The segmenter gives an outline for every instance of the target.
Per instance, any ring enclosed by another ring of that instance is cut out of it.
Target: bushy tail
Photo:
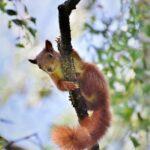
[[[82,150],[86,148],[88,148],[95,144],[105,133],[110,124],[111,117],[108,104],[99,107],[98,109],[94,111],[91,117],[88,117],[84,119],[81,123],[81,126],[79,126],[75,128],[66,127],[66,126],[55,127],[52,133],[52,137],[55,142],[55,143],[59,145],[61,149],[66,150]]]

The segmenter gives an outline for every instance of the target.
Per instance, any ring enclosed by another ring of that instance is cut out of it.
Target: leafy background
[[[84,59],[97,64],[104,73],[110,85],[111,101],[111,107],[113,115],[112,125],[107,134],[100,142],[101,149],[116,150],[131,150],[136,149],[141,150],[150,149],[149,132],[149,127],[150,123],[149,118],[150,111],[149,110],[150,104],[149,100],[150,92],[150,30],[150,4],[149,0],[113,0],[89,0],[80,2],[77,10],[73,12],[71,19],[73,45]],[[12,141],[16,142],[13,144],[28,150],[37,149],[58,149],[51,140],[50,133],[54,124],[60,124],[73,125],[77,124],[77,117],[68,99],[68,94],[58,91],[47,75],[31,64],[26,60],[35,56],[43,47],[45,39],[50,39],[52,42],[59,33],[57,7],[63,0],[54,1],[50,0],[41,1],[39,0],[34,1],[24,0],[0,0],[0,43],[1,41],[0,55],[0,137],[1,135],[0,144],[2,148]],[[53,45],[56,49],[56,44]]]

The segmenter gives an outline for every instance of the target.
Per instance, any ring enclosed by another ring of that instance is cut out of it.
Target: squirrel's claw
[[[61,41],[61,36],[57,36],[59,37],[56,37],[55,41],[58,43],[62,42]]]
[[[79,88],[79,85],[76,83],[69,81],[64,81],[63,83],[66,90],[74,90]]]

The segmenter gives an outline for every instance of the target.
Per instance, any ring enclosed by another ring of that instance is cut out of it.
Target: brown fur
[[[87,105],[93,112],[92,116],[84,119],[85,120],[81,121],[81,126],[75,127],[77,128],[61,127],[57,127],[53,130],[52,135],[53,140],[64,150],[82,150],[86,148],[89,148],[90,146],[95,144],[106,132],[110,124],[111,116],[109,109],[109,95],[108,91],[107,84],[103,76],[95,66],[87,63],[85,63],[83,69],[84,70],[82,75],[80,76],[79,80],[81,91],[85,97],[87,101]],[[88,101],[88,97],[92,97],[92,95],[95,95],[94,99],[92,99],[92,103]]]
[[[77,75],[77,78],[80,86],[81,92],[81,93],[86,100],[86,102],[88,109],[93,111],[92,117],[88,117],[81,121],[81,125],[80,125],[75,128],[66,127],[66,126],[55,127],[52,133],[52,137],[56,144],[57,144],[64,150],[82,150],[86,148],[89,148],[99,140],[106,132],[110,124],[111,117],[109,105],[109,94],[108,90],[107,83],[103,75],[95,65],[84,62],[80,57],[77,52],[73,50],[72,55],[74,62]],[[74,83],[69,81],[65,81],[61,69],[60,54],[53,50],[52,45],[49,41],[46,41],[45,48],[34,60],[30,60],[30,62],[38,64],[39,68],[40,68],[48,73],[55,83],[58,88],[63,91],[67,91],[76,89],[79,86]]]

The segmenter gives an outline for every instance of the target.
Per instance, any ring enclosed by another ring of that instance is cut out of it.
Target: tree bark
[[[70,22],[69,17],[73,9],[76,9],[76,5],[81,1],[79,0],[67,0],[62,4],[58,6],[59,14],[59,23],[61,40],[60,44],[58,47],[59,50],[61,55],[62,63],[62,69],[66,80],[69,81],[77,82],[76,77],[76,73],[73,60],[70,55],[72,50],[71,37]],[[74,108],[75,108],[78,118],[79,122],[83,120],[84,118],[88,116],[87,109],[87,108],[84,97],[81,94],[80,89],[75,89],[77,90],[71,91],[69,92],[70,96],[70,99]],[[99,146],[100,145],[96,144],[90,149],[93,150],[99,150]]]

